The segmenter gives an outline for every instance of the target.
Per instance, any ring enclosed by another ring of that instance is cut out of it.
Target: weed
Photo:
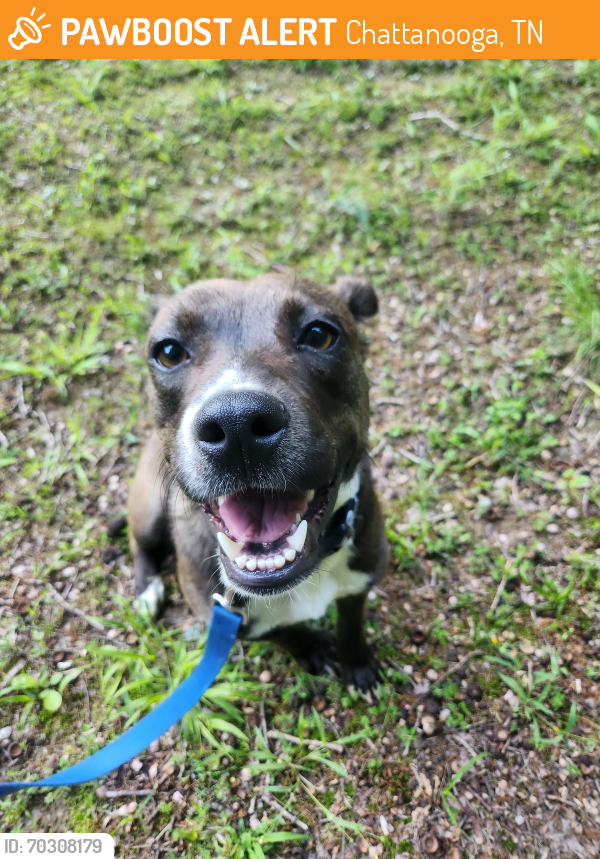
[[[561,732],[555,723],[557,713],[564,705],[564,696],[557,682],[568,673],[566,669],[560,667],[558,657],[552,650],[549,654],[549,663],[548,670],[543,669],[534,671],[530,661],[525,671],[516,658],[510,660],[494,657],[493,660],[503,667],[511,669],[514,673],[512,677],[500,671],[499,676],[513,694],[511,705],[516,716],[520,715],[527,724],[531,725],[532,741],[535,747],[558,743],[561,739]],[[563,730],[570,734],[575,726],[577,713],[575,701],[573,702]],[[550,738],[542,737],[540,723],[551,731]]]
[[[86,325],[81,327],[72,339],[56,339],[45,331],[40,332],[41,341],[35,351],[39,357],[34,354],[30,363],[11,361],[0,361],[0,379],[16,375],[28,375],[39,380],[48,380],[56,387],[61,397],[67,398],[67,384],[71,379],[83,376],[99,368],[103,362],[103,356],[107,350],[105,344],[99,340],[102,308],[96,308]]]
[[[307,840],[309,836],[288,831],[274,830],[272,821],[260,824],[255,828],[246,828],[243,819],[238,824],[237,831],[233,826],[228,826],[223,829],[214,837],[219,855],[241,859],[264,859],[266,853],[281,844]],[[284,822],[281,818],[279,825]]]
[[[573,322],[578,346],[577,357],[578,362],[587,359],[593,363],[596,370],[600,353],[600,293],[595,272],[575,257],[564,257],[553,262],[550,268],[561,290],[561,298],[564,312]]]
[[[466,764],[462,766],[444,787],[441,793],[441,797],[442,803],[450,820],[455,826],[458,819],[458,809],[457,804],[452,792],[465,774],[472,767],[480,760],[488,756],[485,751],[472,757]]]
[[[84,671],[84,666],[79,666],[66,671],[56,671],[49,675],[45,670],[36,678],[26,673],[18,673],[12,678],[8,687],[0,692],[0,696],[8,703],[20,703],[24,704],[20,714],[21,724],[25,724],[31,712],[36,704],[41,704],[41,709],[47,713],[53,714],[59,710],[63,702],[63,695],[68,686]]]
[[[96,111],[96,99],[99,94],[102,81],[108,70],[108,65],[106,61],[101,60],[80,64],[71,74],[68,79],[68,86],[70,90],[83,105]]]

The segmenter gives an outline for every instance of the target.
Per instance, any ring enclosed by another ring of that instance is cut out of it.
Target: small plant
[[[580,571],[574,569],[565,587],[561,587],[557,582],[549,573],[542,572],[540,576],[541,581],[540,584],[532,583],[532,589],[541,596],[545,601],[544,603],[535,605],[538,611],[552,611],[556,616],[557,620],[561,619],[566,609],[571,598],[572,593],[581,575]]]
[[[533,670],[530,662],[524,671],[516,657],[510,663],[507,659],[492,657],[491,660],[514,672],[514,677],[500,671],[498,676],[508,687],[513,696],[511,703],[515,715],[521,715],[525,721],[531,725],[533,743],[537,747],[547,744],[554,744],[560,741],[560,732],[556,724],[556,712],[562,708],[565,698],[558,681],[567,673],[565,669],[560,667],[558,657],[554,651],[549,651],[550,662],[548,670]],[[576,706],[574,701],[571,706],[564,730],[569,733],[573,731],[576,721]],[[540,723],[555,734],[548,739],[541,735]]]
[[[367,207],[361,196],[359,190],[354,183],[347,185],[340,193],[331,195],[331,207],[338,212],[352,219],[352,229],[358,228],[364,228],[368,225],[369,215]]]
[[[578,344],[576,361],[589,360],[597,370],[599,365],[600,353],[600,287],[594,271],[586,266],[574,257],[567,257],[553,261],[550,267],[561,289],[563,310],[566,316],[572,320],[574,333]]]
[[[95,111],[97,110],[95,101],[99,93],[101,83],[108,69],[108,64],[102,60],[83,64],[72,73],[68,80],[68,85],[70,90],[82,104]]]
[[[285,775],[286,787],[273,785],[270,789],[276,792],[298,790],[306,795],[317,807],[330,824],[340,831],[350,831],[354,833],[362,833],[365,829],[358,823],[345,820],[333,812],[317,799],[315,786],[307,776],[315,769],[324,767],[332,771],[335,775],[344,779],[349,779],[348,773],[342,765],[331,759],[329,751],[326,747],[319,748],[307,753],[304,745],[295,745],[282,738],[282,750],[276,755],[267,747],[261,732],[255,729],[255,748],[252,754],[254,760],[248,767],[253,776],[266,773],[270,779]],[[343,738],[342,742],[347,745],[360,739],[365,735],[361,733]],[[305,721],[301,712],[298,722],[298,737],[303,738]]]
[[[67,384],[73,378],[83,376],[99,367],[107,350],[106,344],[99,340],[102,308],[98,308],[93,314],[87,325],[81,328],[72,340],[63,340],[55,339],[46,332],[42,332],[42,342],[37,355],[33,357],[32,364],[13,361],[0,361],[0,379],[18,375],[28,375],[40,380],[47,380],[54,384],[63,400],[67,398]]]
[[[284,820],[278,817],[273,820],[268,820],[254,828],[247,828],[243,819],[238,821],[237,831],[232,825],[224,826],[213,838],[217,854],[232,859],[265,859],[265,854],[278,845],[288,842],[297,842],[307,840],[310,836],[292,832],[273,829],[273,824],[282,825]]]
[[[38,679],[27,673],[20,673],[13,677],[8,688],[0,691],[0,695],[6,703],[24,703],[20,718],[20,724],[25,724],[30,713],[36,704],[40,704],[42,710],[48,714],[53,714],[59,710],[63,702],[63,695],[66,689],[84,670],[84,666],[79,666],[65,672],[57,671],[48,676],[47,670],[43,669]]]
[[[562,161],[584,166],[596,167],[600,159],[600,123],[595,115],[587,113],[584,119],[585,131],[585,137],[581,136],[577,142],[568,147]]]
[[[456,801],[453,796],[452,791],[460,781],[467,771],[473,767],[478,761],[488,756],[488,752],[483,752],[474,756],[464,765],[459,769],[450,781],[446,784],[441,793],[441,800],[447,815],[453,825],[456,825],[458,818],[458,810],[455,806]]]

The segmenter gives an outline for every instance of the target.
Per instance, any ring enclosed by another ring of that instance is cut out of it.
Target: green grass
[[[23,663],[0,694],[0,726],[11,724],[22,754],[4,765],[7,778],[68,765],[93,750],[150,709],[186,676],[201,656],[204,640],[182,632],[176,617],[154,626],[130,613],[131,573],[126,536],[108,540],[105,525],[124,510],[127,489],[146,431],[144,336],[159,294],[175,294],[195,278],[249,277],[278,265],[325,282],[350,271],[370,276],[382,299],[381,327],[367,329],[373,401],[372,441],[392,552],[391,573],[368,604],[368,634],[386,670],[381,699],[367,702],[329,678],[310,678],[267,644],[246,645],[160,753],[177,768],[154,794],[139,796],[137,808],[117,814],[123,798],[97,797],[92,786],[1,801],[2,828],[111,829],[127,851],[158,835],[169,858],[226,856],[232,859],[358,855],[364,846],[387,858],[419,854],[414,775],[430,757],[441,781],[430,812],[443,832],[455,821],[466,833],[460,849],[473,851],[478,799],[465,807],[459,797],[484,772],[495,783],[505,762],[518,779],[520,761],[510,744],[503,758],[493,734],[508,718],[510,737],[555,771],[562,756],[596,749],[597,717],[589,704],[600,669],[589,642],[598,639],[600,470],[597,458],[599,388],[600,61],[257,62],[133,61],[3,62],[0,101],[0,550],[2,554],[0,674]],[[431,681],[432,702],[448,713],[431,739],[405,707],[428,672],[442,673],[474,647],[482,652],[462,673]],[[113,638],[99,640],[46,595],[49,582],[89,615],[104,618]],[[492,847],[498,857],[535,850],[531,843],[515,845],[513,798]],[[408,118],[423,111],[442,111],[459,124],[459,135],[437,120]],[[478,753],[462,758],[450,739],[459,730]],[[112,789],[139,784],[126,768],[105,783]],[[181,610],[172,573],[166,578],[173,611]],[[479,764],[480,751],[496,743],[495,753]],[[416,625],[426,630],[424,644],[413,640]],[[273,676],[267,688],[257,679],[264,669]],[[172,798],[176,789],[185,793],[185,808]],[[381,814],[395,829],[384,835]]]
[[[119,625],[136,639],[136,647],[123,649],[109,644],[92,644],[89,651],[99,673],[99,686],[103,706],[113,711],[108,721],[119,721],[125,729],[136,722],[167,696],[187,678],[202,656],[206,641],[206,632],[193,648],[189,648],[182,636],[171,633],[143,618],[138,617],[127,603],[122,603]],[[247,742],[245,734],[240,729],[241,716],[234,703],[256,699],[265,688],[241,675],[237,667],[227,663],[219,677],[203,697],[206,708],[194,708],[182,720],[182,729],[187,739],[206,742],[209,747],[226,754],[229,747],[216,738],[215,732],[225,733],[243,743]]]
[[[565,313],[573,322],[575,341],[578,345],[576,357],[580,363],[587,362],[591,364],[593,372],[597,373],[600,350],[600,295],[596,273],[575,257],[568,257],[562,260],[555,260],[552,270],[562,291]]]
[[[96,308],[85,328],[77,332],[76,336],[61,340],[56,340],[47,331],[41,331],[36,348],[41,360],[37,364],[35,354],[31,356],[30,363],[23,363],[7,361],[0,362],[0,374],[4,377],[15,375],[30,375],[35,379],[42,381],[47,380],[53,383],[61,397],[67,398],[67,383],[77,377],[83,376],[97,369],[102,364],[102,357],[106,350],[105,345],[99,340],[101,308]]]

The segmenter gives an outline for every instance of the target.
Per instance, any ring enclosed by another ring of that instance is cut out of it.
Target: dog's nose
[[[248,390],[218,394],[211,398],[198,413],[196,420],[197,437],[205,452],[220,459],[229,458],[235,461],[241,455],[246,462],[255,462],[264,458],[273,452],[282,439],[289,424],[289,414],[284,404],[272,395],[256,391]]]

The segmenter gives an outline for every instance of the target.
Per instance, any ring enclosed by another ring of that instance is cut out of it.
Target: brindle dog
[[[336,652],[345,683],[365,691],[376,685],[378,667],[364,636],[364,610],[367,591],[382,577],[388,556],[382,518],[370,471],[367,442],[369,419],[368,384],[363,365],[364,351],[356,321],[375,315],[378,302],[370,283],[346,276],[328,288],[287,276],[265,275],[249,281],[213,280],[194,283],[162,305],[150,329],[147,350],[155,428],[143,452],[129,498],[129,527],[138,599],[155,613],[164,590],[158,574],[163,557],[175,548],[180,586],[193,612],[203,620],[209,617],[211,592],[227,590],[237,605],[245,605],[249,620],[242,633],[249,639],[268,638],[286,648],[308,672],[321,673]],[[332,637],[305,624],[322,616],[333,599],[338,604],[337,649]]]

